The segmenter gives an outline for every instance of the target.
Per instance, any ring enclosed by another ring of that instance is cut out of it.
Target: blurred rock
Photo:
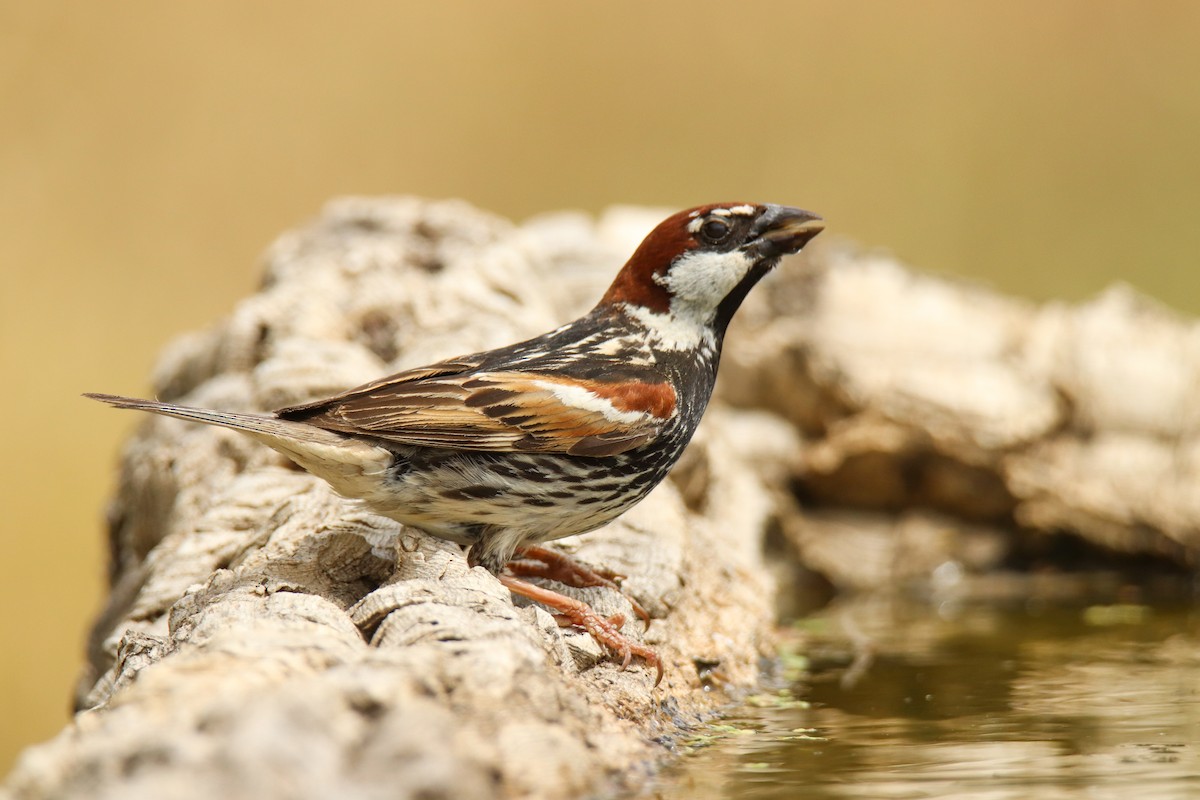
[[[912,273],[890,258],[819,240],[806,254],[810,270],[780,269],[769,291],[752,294],[726,345],[720,395],[739,407],[769,409],[792,421],[806,438],[794,464],[791,487],[806,507],[825,510],[794,519],[788,527],[803,559],[843,588],[875,585],[886,576],[913,578],[940,561],[931,555],[912,561],[906,543],[943,541],[949,524],[970,539],[983,529],[994,543],[996,532],[1074,534],[1101,550],[1152,554],[1182,565],[1194,565],[1200,542],[1200,445],[1195,398],[1200,390],[1200,326],[1120,286],[1087,303],[1037,305],[999,296],[976,286]],[[983,567],[1000,563],[1004,548],[989,547]],[[946,543],[944,558],[951,559],[966,542]],[[881,542],[878,547],[844,541],[862,535]],[[914,518],[913,509],[937,513]]]
[[[728,338],[717,402],[670,480],[612,526],[560,545],[580,558],[627,574],[625,585],[656,617],[645,638],[664,659],[667,674],[659,691],[641,666],[622,672],[584,635],[558,627],[545,610],[514,601],[490,574],[467,569],[460,548],[369,514],[271,451],[229,431],[148,417],[125,450],[119,494],[110,512],[112,594],[94,629],[76,701],[82,711],[55,740],[26,751],[3,791],[12,797],[579,797],[637,785],[681,734],[757,679],[760,658],[773,654],[774,577],[858,591],[924,582],[942,590],[1007,563],[1022,538],[1069,534],[1106,551],[1145,553],[1192,565],[1200,540],[1200,412],[1193,401],[1200,378],[1200,328],[1119,287],[1082,306],[1036,306],[951,281],[915,274],[888,258],[819,242],[752,294]],[[158,397],[235,410],[272,408],[324,395],[408,366],[508,343],[551,328],[588,308],[662,212],[616,208],[597,220],[575,213],[547,215],[518,226],[460,203],[398,198],[337,200],[313,224],[281,237],[267,254],[262,288],[212,329],[171,344],[155,373]],[[632,615],[623,596],[595,588],[576,593],[603,613]]]
[[[489,573],[468,569],[461,549],[366,512],[272,451],[229,431],[148,417],[125,450],[120,491],[111,511],[112,595],[95,628],[77,702],[83,711],[55,740],[26,752],[6,786],[12,797],[579,797],[630,786],[668,752],[663,747],[757,679],[760,658],[773,652],[772,588],[758,544],[774,505],[766,476],[784,474],[791,451],[776,434],[789,426],[761,415],[733,413],[695,445],[688,501],[667,482],[616,524],[564,546],[582,559],[629,575],[625,585],[657,617],[644,637],[667,667],[661,688],[640,664],[623,671],[585,634],[559,627],[545,610],[515,601]],[[502,345],[549,329],[588,308],[659,214],[619,209],[597,222],[576,214],[548,216],[519,227],[465,205],[409,199],[335,201],[314,224],[285,235],[268,251],[262,288],[215,328],[172,344],[156,371],[157,396],[230,409],[266,409],[332,392],[410,365]],[[606,589],[576,591],[603,614],[625,614],[629,636],[644,635],[625,598]],[[701,682],[697,664],[718,665],[720,679]]]

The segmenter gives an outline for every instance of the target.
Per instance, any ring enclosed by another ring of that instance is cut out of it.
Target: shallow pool
[[[801,622],[791,663],[796,677],[749,699],[736,713],[702,731],[684,748],[685,755],[644,796],[667,800],[690,798],[969,798],[973,800],[1085,798],[1155,799],[1200,797],[1200,615],[1194,602],[1086,602],[1079,600],[925,601],[878,598],[843,604]]]

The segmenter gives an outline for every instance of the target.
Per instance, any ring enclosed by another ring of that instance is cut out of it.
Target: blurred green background
[[[456,196],[517,219],[546,210],[638,203],[677,207],[733,198],[797,204],[825,214],[832,232],[891,250],[919,268],[971,276],[1031,298],[1083,299],[1115,280],[1127,281],[1183,311],[1200,313],[1200,46],[1200,3],[1069,0],[1057,3],[633,2],[210,2],[34,3],[0,0],[0,369],[4,420],[0,573],[0,774],[23,746],[50,736],[63,725],[88,623],[100,604],[105,566],[102,514],[120,441],[137,420],[79,399],[82,390],[144,393],[156,351],[174,334],[209,324],[255,286],[257,256],[276,234],[313,216],[328,198],[344,193]]]

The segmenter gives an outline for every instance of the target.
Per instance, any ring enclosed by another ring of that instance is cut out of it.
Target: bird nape
[[[785,255],[797,252],[824,228],[818,216],[798,209],[768,204],[726,203],[705,205],[673,214],[651,231],[592,310],[575,321],[527,341],[400,372],[331,397],[263,414],[226,412],[102,394],[86,395],[105,403],[238,430],[279,451],[347,497],[361,500],[375,513],[468,547],[468,563],[489,570],[511,591],[552,608],[562,620],[581,627],[620,657],[622,670],[635,655],[655,667],[659,683],[664,669],[656,652],[622,633],[623,618],[605,618],[582,602],[523,579],[536,576],[572,586],[617,586],[619,575],[583,567],[541,544],[598,528],[638,503],[666,476],[694,434],[712,392],[726,327],[747,293]],[[649,615],[631,598],[634,610],[649,624]]]

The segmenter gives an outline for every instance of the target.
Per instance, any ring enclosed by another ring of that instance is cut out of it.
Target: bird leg
[[[507,570],[516,577],[534,577],[553,580],[573,588],[606,587],[621,593],[630,603],[634,612],[643,620],[645,629],[649,628],[651,617],[637,600],[621,589],[619,583],[625,577],[609,569],[590,567],[560,552],[540,546],[526,546],[516,550],[516,559],[508,562]]]
[[[655,651],[624,636],[620,631],[619,624],[624,621],[619,615],[606,619],[584,602],[533,584],[507,574],[500,574],[497,579],[512,592],[547,606],[571,624],[582,628],[603,646],[621,656],[621,671],[625,669],[635,654],[657,669],[656,687],[661,681],[663,676],[663,666]]]

